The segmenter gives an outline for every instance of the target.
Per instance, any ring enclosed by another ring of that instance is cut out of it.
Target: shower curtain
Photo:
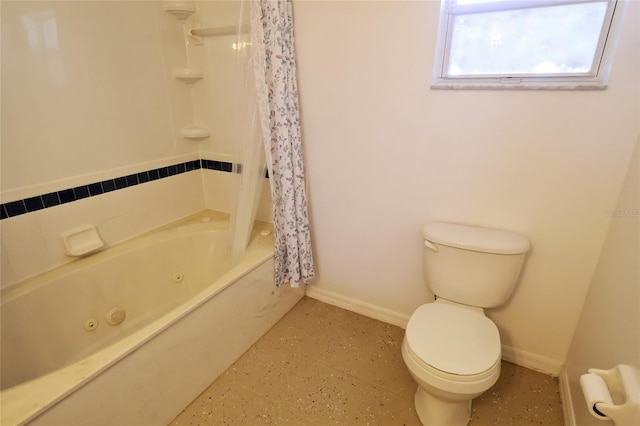
[[[292,287],[298,287],[301,281],[307,283],[314,275],[314,268],[307,208],[299,116],[293,27],[292,0],[251,0],[250,16],[253,45],[252,52],[259,113],[273,204],[273,215],[275,231],[275,283],[277,287],[289,281]]]
[[[235,79],[234,96],[232,104],[234,108],[233,130],[235,166],[234,188],[231,194],[231,258],[234,263],[240,260],[250,240],[261,194],[265,173],[265,158],[262,140],[262,132],[257,104],[256,88],[254,80],[252,49],[252,44],[249,20],[249,3],[243,0],[240,4],[240,10],[234,47],[236,53],[235,64]]]

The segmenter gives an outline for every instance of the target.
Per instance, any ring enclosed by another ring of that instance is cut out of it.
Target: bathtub
[[[257,222],[246,254],[233,266],[228,258],[228,215],[207,210],[199,213],[20,283],[3,291],[0,313],[2,382],[0,423],[4,426],[23,424],[38,425],[166,425],[303,297],[304,289],[274,288],[273,241],[269,224]]]

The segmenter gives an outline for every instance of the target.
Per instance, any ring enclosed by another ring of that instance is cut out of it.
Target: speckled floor
[[[420,425],[412,402],[416,385],[406,369],[399,350],[405,330],[305,297],[277,324],[239,359],[236,363],[187,407],[170,425],[354,425]],[[503,361],[502,373],[498,382],[482,396],[474,401],[470,426],[501,425],[563,425],[557,379]]]

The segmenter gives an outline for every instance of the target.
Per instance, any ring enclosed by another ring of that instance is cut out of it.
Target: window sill
[[[576,81],[572,82],[566,81],[531,81],[505,82],[500,80],[444,79],[437,79],[431,83],[431,89],[456,90],[582,90],[606,90],[607,84],[599,80],[585,81]]]

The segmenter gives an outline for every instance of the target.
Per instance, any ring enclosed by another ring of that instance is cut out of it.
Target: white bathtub
[[[303,295],[304,290],[286,286],[276,289],[273,284],[273,240],[271,235],[261,235],[270,225],[259,222],[243,259],[231,267],[227,258],[228,216],[212,211],[204,212],[74,262],[3,291],[1,308],[2,380],[0,425],[6,426],[20,424],[41,425],[166,425],[287,312]],[[127,314],[120,325],[109,325],[106,316],[114,308],[122,308]]]

